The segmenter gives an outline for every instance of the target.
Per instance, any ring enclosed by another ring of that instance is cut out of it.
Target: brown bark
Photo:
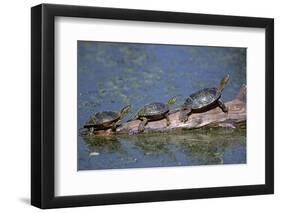
[[[155,121],[148,122],[145,128],[145,132],[165,132],[178,129],[193,129],[207,127],[218,127],[231,128],[244,127],[246,124],[246,87],[247,86],[243,85],[234,100],[225,103],[228,108],[228,113],[225,113],[218,107],[205,112],[191,114],[188,120],[185,124],[179,120],[179,112],[172,112],[169,116],[171,123],[169,126],[166,126],[166,119]],[[116,129],[116,134],[121,133],[126,134],[137,133],[138,126],[140,122],[139,120],[135,120],[124,123]],[[96,133],[98,134],[115,134],[110,130],[102,131]]]

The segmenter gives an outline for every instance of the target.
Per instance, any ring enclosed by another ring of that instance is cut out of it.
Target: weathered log
[[[224,113],[219,107],[217,107],[208,111],[199,113],[194,113],[189,116],[188,120],[185,124],[179,120],[179,112],[170,112],[169,116],[171,123],[169,126],[166,126],[166,119],[155,121],[148,122],[145,128],[145,132],[165,132],[178,129],[195,129],[205,127],[219,127],[230,128],[245,127],[246,123],[246,85],[243,85],[237,95],[235,99],[226,103],[226,105],[228,108],[228,113]],[[115,134],[128,134],[137,133],[138,127],[140,120],[134,120],[122,124],[122,125],[117,128]],[[96,132],[96,134],[114,134],[111,130],[102,131]]]

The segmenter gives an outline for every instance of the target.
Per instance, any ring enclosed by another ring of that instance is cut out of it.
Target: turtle
[[[99,112],[98,112],[91,116],[84,126],[84,128],[85,128],[89,129],[90,133],[94,133],[94,131],[99,130],[103,130],[110,129],[110,128],[114,131],[115,131],[117,126],[117,122],[124,118],[130,111],[131,109],[131,105],[128,105],[120,110],[120,112],[107,111]]]
[[[228,82],[230,77],[227,74],[221,81],[219,87],[217,88],[205,88],[194,93],[189,96],[181,107],[180,110],[181,111],[179,117],[180,121],[185,122],[188,120],[189,115],[193,113],[194,112],[204,112],[214,108],[218,106],[222,109],[223,112],[227,113],[228,109],[221,99],[221,95],[223,90],[225,86]]]
[[[174,96],[166,103],[168,104],[157,102],[151,103],[146,105],[137,112],[135,116],[131,119],[128,121],[135,120],[141,120],[141,121],[138,127],[138,132],[143,132],[145,128],[145,127],[149,121],[161,120],[161,119],[165,118],[167,122],[167,126],[171,125],[170,124],[170,121],[168,115],[170,109],[174,104],[176,101],[177,97],[175,96]]]

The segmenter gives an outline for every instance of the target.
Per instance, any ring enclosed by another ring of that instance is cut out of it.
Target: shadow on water
[[[83,136],[80,141],[86,145],[85,153],[80,160],[80,166],[79,170],[100,169],[138,168],[153,167],[183,166],[202,165],[235,164],[241,164],[246,163],[246,130],[241,129],[237,130],[227,129],[209,129],[204,130],[183,131],[174,133],[162,133],[144,134],[131,136],[123,135],[105,137],[99,136]]]

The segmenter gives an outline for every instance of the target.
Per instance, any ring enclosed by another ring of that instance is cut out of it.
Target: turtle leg
[[[222,110],[223,112],[227,113],[228,111],[228,107],[223,103],[221,99],[220,99],[217,101],[219,106]]]
[[[94,134],[94,127],[90,127],[89,130],[89,132],[91,135]]]
[[[148,119],[144,117],[142,117],[140,118],[141,122],[138,127],[138,131],[141,132],[143,132],[147,123],[148,123]]]
[[[121,125],[121,121],[119,120],[113,123],[111,129],[113,130],[111,131],[116,131],[117,127],[119,127]]]
[[[188,121],[188,118],[192,111],[192,109],[190,108],[185,108],[181,111],[180,112],[179,119],[180,121],[185,123],[186,122]]]
[[[113,124],[111,128],[113,132],[114,131],[115,132],[117,128],[118,124],[117,126],[117,122],[113,123]]]
[[[169,126],[171,123],[170,119],[168,115],[168,114],[169,113],[165,114],[165,117],[167,122],[167,126]]]

